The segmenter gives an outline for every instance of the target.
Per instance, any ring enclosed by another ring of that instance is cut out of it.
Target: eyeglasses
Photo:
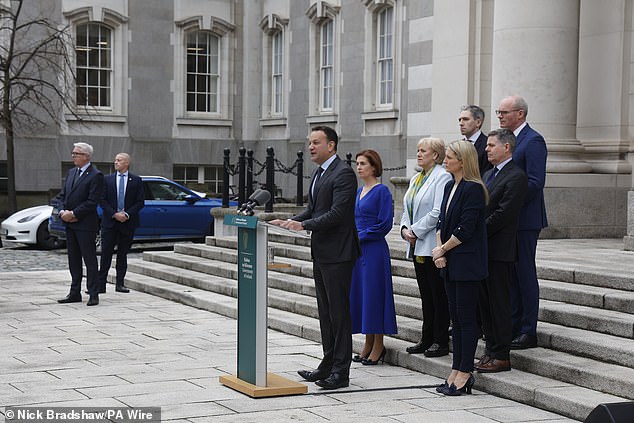
[[[514,109],[510,110],[495,110],[495,114],[498,115],[505,116],[510,113],[522,110],[523,109]]]
[[[80,156],[84,156],[88,154],[81,152],[71,152],[71,156],[73,157]]]

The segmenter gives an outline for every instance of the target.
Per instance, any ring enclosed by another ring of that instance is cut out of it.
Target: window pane
[[[107,88],[101,88],[100,91],[100,104],[98,105],[105,107],[110,105],[110,90]]]
[[[190,111],[195,111],[195,94],[192,93],[188,93],[187,96],[187,110]]]
[[[192,92],[195,91],[195,87],[196,76],[193,74],[189,74],[188,72],[187,77],[187,88],[186,88],[188,92]]]
[[[94,86],[98,86],[99,81],[98,78],[98,71],[94,70],[87,70],[88,74],[88,85]]]
[[[88,58],[87,55],[87,51],[82,49],[77,49],[76,52],[76,59],[77,65],[78,67],[82,67],[87,65]]]

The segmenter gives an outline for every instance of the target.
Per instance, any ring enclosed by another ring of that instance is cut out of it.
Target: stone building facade
[[[95,163],[109,163],[118,151],[130,152],[136,173],[164,175],[211,192],[218,189],[224,148],[231,148],[233,162],[240,146],[255,150],[255,157],[263,162],[267,146],[274,147],[277,160],[290,165],[305,146],[310,125],[333,125],[341,136],[339,151],[343,154],[365,148],[377,149],[384,161],[384,182],[394,190],[398,211],[404,182],[414,173],[416,141],[423,136],[440,136],[447,142],[459,138],[457,119],[462,104],[479,104],[487,113],[484,131],[498,127],[493,111],[504,95],[522,94],[529,104],[528,122],[545,136],[549,150],[546,201],[551,226],[541,234],[547,237],[622,237],[632,246],[634,231],[634,201],[632,189],[634,103],[632,93],[633,0],[624,0],[368,0],[56,0],[52,18],[70,27],[76,38],[78,77],[77,102],[91,110],[87,123],[74,121],[68,112],[60,126],[21,137],[16,147],[17,189],[23,197],[59,188],[70,158],[72,143],[82,139],[95,146]],[[275,178],[284,197],[294,196],[295,178],[279,172]],[[304,172],[309,175],[314,166],[307,161]],[[2,147],[0,163],[7,158]]]

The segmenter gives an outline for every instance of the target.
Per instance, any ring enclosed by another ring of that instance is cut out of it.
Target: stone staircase
[[[584,270],[574,269],[565,263],[542,265],[538,264],[541,290],[540,321],[538,328],[538,348],[512,352],[513,371],[496,374],[476,374],[476,389],[541,408],[583,421],[597,404],[634,400],[634,279],[616,275],[608,276],[594,268]],[[130,261],[126,284],[130,288],[235,318],[237,314],[237,243],[235,237],[208,237],[205,244],[175,244],[173,251],[145,252],[142,260]],[[320,342],[319,329],[308,238],[270,231],[269,246],[273,247],[275,262],[291,265],[268,270],[269,328]],[[420,338],[422,313],[420,300],[412,263],[405,260],[405,246],[396,229],[388,236],[392,257],[393,281],[399,334],[385,339],[388,350],[386,362],[443,378],[450,372],[450,357],[432,358],[407,354],[404,349]],[[354,336],[355,351],[361,349],[363,336]],[[477,357],[483,352],[483,341],[479,342]]]

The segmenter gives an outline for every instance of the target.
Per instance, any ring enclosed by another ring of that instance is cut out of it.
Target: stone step
[[[226,277],[236,265],[224,264],[210,264],[203,267],[199,260],[179,256],[175,253],[163,252],[151,253],[153,261],[129,261],[128,271],[195,288],[208,290],[219,294],[237,297],[237,280]],[[287,276],[280,275],[276,277],[274,272],[269,272],[268,306],[274,308],[316,318],[317,314],[317,307],[312,279],[295,277],[291,282]],[[398,311],[405,309],[403,313],[399,312],[397,318],[399,332],[396,336],[409,342],[415,342],[420,338],[421,326],[421,317],[412,317],[407,315],[407,310],[411,314],[421,314],[418,300],[396,296],[395,301]],[[178,272],[174,272],[174,265],[178,261],[180,265]],[[218,270],[219,276],[208,272]]]
[[[591,286],[558,281],[546,280],[539,280],[540,294],[541,299],[563,302],[600,309],[610,310],[630,314],[634,314],[634,292],[619,290],[611,288]]]
[[[562,326],[540,323],[539,334],[539,345],[572,354],[581,354],[599,361],[584,364],[581,368],[603,368],[601,361],[631,367],[622,372],[612,371],[616,374],[624,373],[634,367],[634,341],[601,334],[595,334]],[[317,318],[317,311],[312,280],[295,276],[291,282],[287,276],[269,272],[269,303],[270,307],[304,316]],[[237,297],[237,280],[183,268],[175,273],[173,265],[162,264],[158,261],[153,262],[136,262],[129,265],[130,271],[197,288],[209,290],[224,295]],[[393,337],[412,343],[420,339],[421,318],[409,316],[403,310],[408,307],[420,315],[419,299],[406,298],[396,295],[395,300],[398,316],[399,333]],[[526,364],[522,364],[534,354],[528,355],[513,351],[513,366],[527,369],[550,369],[550,364],[547,359],[532,359]],[[202,268],[199,260],[185,256],[180,258],[192,265],[198,265],[199,270],[209,271],[209,267],[217,267],[229,273],[234,265],[228,263]],[[614,385],[612,381],[605,382],[600,377],[591,376],[588,380],[596,380],[598,388]],[[159,252],[150,254],[156,256],[179,256],[175,253]],[[606,360],[606,345],[610,345],[612,360]],[[280,286],[271,287],[271,282],[279,279]],[[174,263],[170,259],[165,262]],[[573,374],[579,373],[577,369]]]
[[[501,374],[476,375],[476,389],[544,409],[579,420],[583,420],[598,403],[623,402],[625,398],[609,394],[515,369]],[[237,300],[232,297],[151,277],[130,271],[126,277],[126,285],[133,289],[234,318],[237,314]],[[388,352],[385,360],[390,363],[443,378],[450,372],[451,357],[427,358],[422,355],[410,355],[403,351],[410,344],[397,338],[387,337],[385,341]],[[319,342],[320,338],[319,325],[317,319],[280,310],[269,308],[268,317],[268,324],[270,328]],[[359,336],[354,336],[354,351],[359,351],[362,346],[363,338]]]
[[[537,330],[539,345],[543,347],[566,352],[584,357],[587,357],[604,362],[634,368],[634,340],[600,333],[543,322],[539,322]]]
[[[583,329],[590,331],[618,336],[630,339],[634,339],[634,314],[628,314],[614,311],[547,300],[540,300],[539,320],[545,322]]]
[[[634,326],[634,316],[617,312],[578,306],[557,302],[542,300],[540,306],[540,319],[545,322],[555,323],[561,328],[567,327],[586,329],[584,336],[568,335],[559,341],[559,331],[552,339],[539,336],[540,345],[553,345],[553,348],[573,353],[577,349],[585,351],[600,351],[600,345],[576,345],[586,339],[595,339],[594,333],[620,336],[633,343],[631,334]],[[234,261],[201,260],[198,256],[161,251],[144,253],[144,257],[153,262],[206,273],[234,281],[238,278]],[[269,278],[269,287],[315,297],[314,284],[312,278],[312,266],[304,261],[279,258],[291,263],[291,268],[268,272]],[[395,304],[398,317],[418,320],[407,326],[413,329],[400,332],[399,338],[411,342],[416,342],[420,336],[422,311],[419,298],[399,294],[395,294]],[[200,248],[200,244],[178,246],[177,250],[214,255],[209,251],[216,247]],[[395,278],[395,292],[399,292],[398,287],[407,285],[411,293],[418,293],[413,280]],[[298,313],[313,314],[315,310],[298,308]],[[231,252],[223,252],[222,256],[226,259],[233,256]],[[614,362],[627,366],[632,365],[620,359]],[[596,353],[590,357],[601,359],[601,353]],[[627,357],[625,353],[615,357]],[[628,352],[627,347],[623,351]]]

